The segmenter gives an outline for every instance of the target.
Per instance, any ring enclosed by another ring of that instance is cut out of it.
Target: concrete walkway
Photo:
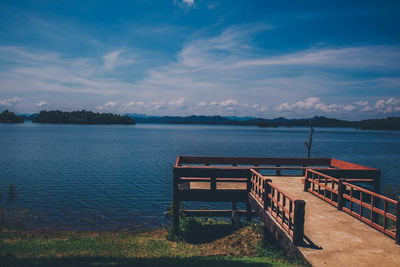
[[[302,247],[298,247],[307,260],[314,266],[339,266],[343,267],[348,266],[400,266],[400,246],[395,244],[395,241],[344,212],[339,211],[333,206],[329,204],[308,192],[303,192],[302,177],[279,177],[274,176],[268,177],[276,185],[295,199],[301,199],[306,201],[305,222],[305,235],[313,243],[322,249]]]

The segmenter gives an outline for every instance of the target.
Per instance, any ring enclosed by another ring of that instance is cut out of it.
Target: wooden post
[[[310,172],[306,172],[304,176],[305,180],[304,178],[304,190],[302,191],[307,192],[308,192],[308,190],[310,187],[310,180],[308,180],[309,176],[308,178]]]
[[[232,225],[236,228],[238,228],[240,225],[240,221],[238,217],[237,211],[236,202],[232,202]]]
[[[305,176],[304,184],[304,188],[303,190],[304,192],[308,192],[309,186],[310,188],[310,182],[308,177],[307,176],[309,175]]]
[[[380,170],[374,179],[375,180],[374,183],[373,187],[374,187],[373,191],[378,194],[380,194],[381,190],[380,189]],[[376,199],[372,205],[375,207],[380,208],[381,204],[381,202],[380,198],[376,198]],[[373,214],[372,219],[374,223],[378,223],[379,221],[379,217],[377,213],[373,212]]]
[[[344,202],[343,194],[345,190],[345,185],[344,187],[343,183],[345,179],[341,178],[339,179],[338,188],[338,198],[337,200],[338,204],[337,209],[340,211],[342,211],[342,209]]]
[[[295,200],[294,203],[294,225],[293,238],[293,242],[295,245],[299,245],[303,243],[304,232],[305,212],[305,201],[303,200]]]
[[[400,198],[399,198],[397,203],[396,210],[396,244],[400,245]]]
[[[268,210],[268,208],[271,204],[270,201],[269,196],[268,196],[271,191],[271,187],[267,184],[270,182],[272,182],[272,180],[270,179],[266,179],[264,182],[264,198],[263,196],[264,202],[264,210]]]
[[[281,175],[281,170],[280,169],[276,169],[276,175],[279,176]],[[276,167],[280,167],[281,166],[277,164]]]
[[[248,223],[251,219],[251,212],[252,210],[249,202],[249,198],[251,190],[251,181],[252,173],[249,169],[249,171],[247,179],[247,191],[246,208],[246,220]]]
[[[174,167],[173,174],[174,172],[173,179],[173,222],[173,226],[175,233],[178,233],[179,231],[179,216],[180,202],[178,198],[179,183],[178,179],[180,179],[176,173],[176,171]]]
[[[216,178],[217,177],[213,176],[212,175],[210,183],[210,187],[211,191],[216,191]]]

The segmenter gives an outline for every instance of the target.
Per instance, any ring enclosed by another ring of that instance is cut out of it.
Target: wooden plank
[[[318,170],[320,173],[333,177],[337,179],[341,178],[350,179],[369,179],[365,182],[371,182],[371,179],[375,180],[379,179],[380,175],[380,171],[379,170],[370,168],[371,169],[326,169]]]
[[[273,158],[251,157],[210,157],[188,156],[179,156],[179,164],[203,164],[207,163],[212,164],[226,164],[233,165],[231,164],[242,165],[301,165],[305,165],[312,166],[310,165],[321,166],[330,166],[331,162],[331,158]]]
[[[332,158],[330,166],[342,169],[353,169],[374,170],[378,170],[367,166],[365,166],[358,164],[348,162]],[[343,178],[342,176],[341,178]]]
[[[232,216],[232,211],[235,211],[233,210],[184,210],[183,212],[185,216],[192,217],[228,217]],[[245,210],[235,210],[238,216],[247,216],[247,211]],[[256,216],[256,215],[253,211],[252,213],[251,211],[250,216]]]
[[[175,167],[174,170],[177,177],[197,177],[195,178],[203,177],[210,178],[208,177],[229,178],[250,178],[251,174],[249,170],[247,169],[236,169],[232,168],[232,167],[228,169],[226,168],[191,168]]]

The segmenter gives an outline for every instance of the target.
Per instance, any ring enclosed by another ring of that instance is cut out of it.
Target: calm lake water
[[[0,124],[0,191],[3,195],[3,205],[10,207],[28,208],[33,216],[26,226],[32,228],[79,229],[94,229],[145,228],[163,225],[169,222],[164,216],[165,208],[172,202],[172,168],[177,155],[230,156],[299,157],[304,157],[306,153],[304,141],[308,139],[309,128],[278,128],[274,129],[242,126],[225,126],[141,124],[131,126],[125,125],[52,125],[27,123],[21,124]],[[400,132],[382,131],[365,131],[349,129],[325,128],[315,128],[312,157],[332,157],[381,169],[382,173],[382,185],[400,185],[400,176],[398,168],[400,160]],[[16,197],[8,202],[7,195],[8,187],[12,182],[16,187]]]

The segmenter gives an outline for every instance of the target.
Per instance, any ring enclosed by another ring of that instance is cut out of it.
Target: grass
[[[234,231],[229,223],[220,222],[209,225],[203,224],[207,236],[223,232],[214,238],[200,239],[193,235],[188,239],[184,237],[171,239],[171,235],[167,229],[163,229],[144,231],[124,231],[106,232],[84,231],[50,231],[4,230],[0,231],[0,266],[133,266],[260,266],[302,266],[301,262],[294,261],[285,256],[282,251],[273,245],[262,241],[262,231],[253,225],[243,227]],[[197,225],[196,230],[202,229]]]

